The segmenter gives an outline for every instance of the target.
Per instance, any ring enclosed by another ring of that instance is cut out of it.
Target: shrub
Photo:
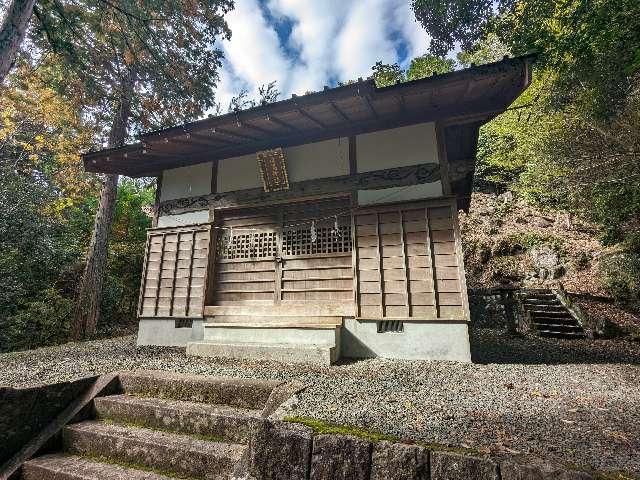
[[[514,255],[528,251],[535,247],[545,244],[558,253],[561,253],[561,240],[551,235],[545,235],[534,232],[516,232],[498,239],[495,244],[493,250],[494,255],[499,256],[503,256]]]
[[[603,284],[608,293],[617,301],[640,313],[640,253],[634,252],[622,252],[620,253],[612,254],[602,259],[600,265],[602,272],[602,278]]]
[[[67,340],[69,332],[69,324],[74,302],[61,296],[57,290],[50,288],[41,292],[38,298],[22,305],[15,314],[6,318],[4,327],[1,334],[0,351],[22,350],[62,343]]]

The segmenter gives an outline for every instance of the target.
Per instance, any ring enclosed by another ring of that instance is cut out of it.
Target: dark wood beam
[[[243,128],[251,130],[267,136],[271,136],[275,133],[273,131],[259,127],[253,124],[249,124],[244,122],[239,122],[239,126]]]
[[[349,171],[352,175],[357,173],[357,157],[356,140],[356,136],[350,136],[348,140],[349,142],[348,146],[349,150],[348,154],[349,156]]]
[[[221,193],[213,193],[209,195],[172,200],[160,203],[158,211],[162,214],[175,214],[212,208],[230,208],[243,206],[262,205],[295,198],[324,196],[333,194],[354,192],[364,189],[373,190],[430,183],[440,180],[440,168],[437,163],[426,164],[367,172],[358,174],[311,180],[293,183],[288,191],[266,192],[261,188]]]
[[[336,114],[339,117],[344,121],[349,123],[350,120],[348,116],[333,102],[329,102],[329,104],[332,108],[332,109]]]
[[[272,115],[267,115],[265,120],[272,122],[277,125],[283,128],[284,128],[290,132],[300,132],[300,129]]]
[[[256,142],[262,139],[255,137],[235,132],[231,132],[225,129],[216,128],[211,130],[214,134],[218,134],[243,141]]]
[[[326,129],[328,127],[324,123],[315,118],[303,109],[296,109],[297,114],[298,113],[308,120],[313,123],[317,126],[322,129]]]
[[[377,113],[373,107],[370,100],[368,96],[364,95],[360,97],[363,101],[366,107],[370,114],[374,117],[378,117]]]

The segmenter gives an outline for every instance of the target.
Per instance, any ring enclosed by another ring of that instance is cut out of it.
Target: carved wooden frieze
[[[423,164],[380,170],[356,174],[297,182],[291,184],[289,190],[266,192],[261,188],[212,194],[166,201],[159,204],[159,215],[175,214],[211,208],[226,208],[244,206],[257,205],[295,198],[342,193],[366,189],[371,190],[414,185],[436,182],[440,180],[440,166],[436,163]]]

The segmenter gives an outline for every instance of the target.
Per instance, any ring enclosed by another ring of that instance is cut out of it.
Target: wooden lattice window
[[[191,227],[149,230],[139,304],[139,317],[186,317],[197,318],[202,316],[208,261],[210,237],[210,226]]]
[[[260,232],[236,233],[232,231],[228,231],[224,235],[220,235],[217,245],[217,256],[221,259],[253,259],[275,257],[277,250],[277,239],[276,232]]]
[[[351,229],[351,225],[341,225],[336,231],[335,226],[327,227],[323,226],[319,227],[313,227],[310,226],[302,228],[288,229],[283,232],[283,254],[289,256],[316,254],[344,253],[351,252],[352,248]],[[315,240],[312,230],[315,228]]]

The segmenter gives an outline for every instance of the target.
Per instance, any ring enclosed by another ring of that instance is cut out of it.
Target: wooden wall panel
[[[149,230],[142,278],[138,313],[139,317],[160,317],[201,318],[203,314],[204,299],[211,232],[209,224],[191,227],[158,229]]]
[[[443,200],[433,202],[420,202],[394,206],[379,206],[362,209],[354,214],[354,239],[356,255],[357,293],[357,315],[363,318],[386,318],[466,320],[469,314],[465,313],[466,296],[460,246],[456,223],[457,215],[453,201]]]

